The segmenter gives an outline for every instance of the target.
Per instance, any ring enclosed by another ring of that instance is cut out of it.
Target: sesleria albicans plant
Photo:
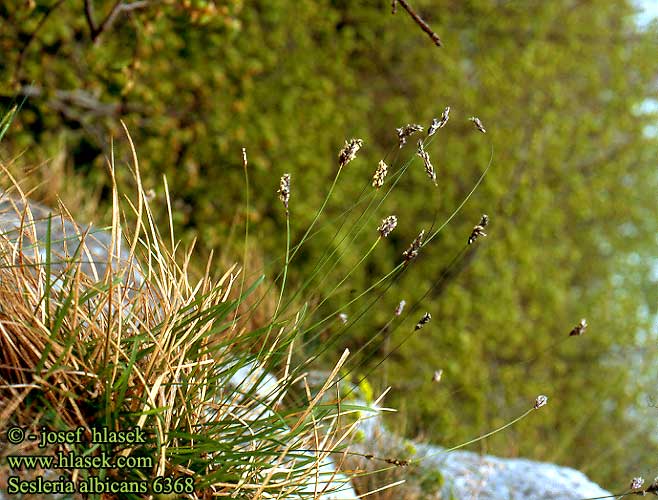
[[[45,450],[26,442],[1,449],[2,457],[61,452],[93,457],[101,455],[134,459],[135,467],[64,470],[60,482],[72,481],[78,489],[94,475],[109,498],[142,498],[153,492],[163,498],[316,498],[345,489],[350,478],[361,485],[359,495],[373,497],[405,480],[390,472],[422,461],[351,451],[350,445],[362,420],[383,411],[381,397],[365,397],[357,388],[409,339],[431,324],[432,316],[423,300],[444,281],[451,266],[484,237],[489,218],[484,214],[439,280],[408,308],[402,300],[385,325],[354,353],[339,349],[339,358],[326,362],[339,344],[399,278],[467,203],[490,169],[494,155],[460,205],[443,222],[435,212],[430,227],[422,227],[390,271],[333,310],[328,301],[341,294],[350,277],[403,222],[382,208],[404,174],[419,159],[434,189],[443,181],[431,161],[429,147],[448,120],[448,107],[405,161],[396,162],[409,137],[423,133],[423,126],[412,124],[397,129],[398,141],[363,185],[360,197],[337,218],[322,217],[324,211],[365,141],[350,138],[339,152],[336,173],[324,201],[299,240],[293,244],[294,176],[283,172],[277,189],[286,224],[285,254],[255,273],[248,267],[249,223],[245,224],[243,262],[215,275],[211,256],[201,277],[193,274],[194,245],[184,251],[175,237],[168,185],[163,178],[164,204],[156,206],[141,181],[137,154],[128,134],[135,185],[135,197],[123,195],[115,180],[116,167],[113,154],[107,161],[112,184],[112,222],[100,230],[77,225],[62,205],[55,213],[28,200],[20,182],[1,166],[10,183],[0,202],[0,393],[0,436],[15,425],[37,435],[40,429],[60,431],[82,428],[86,437],[82,442],[50,445]],[[332,243],[303,282],[288,283],[289,270],[303,245],[323,230],[333,230]],[[129,444],[89,444],[91,430],[103,426],[116,431],[143,428],[146,442]],[[372,238],[372,244],[356,264],[340,267],[356,238]],[[445,451],[470,445],[510,426],[547,403],[542,395],[531,409],[498,429]],[[276,306],[266,323],[253,328],[250,320],[273,294]],[[410,317],[416,325],[393,347],[385,334],[402,327]],[[29,470],[11,470],[4,459],[0,464],[0,482],[13,474],[29,480]],[[247,151],[242,149],[247,211],[250,197]],[[308,301],[309,290],[321,288],[324,292],[318,300]],[[164,212],[169,225],[163,233],[156,224]],[[346,457],[362,459],[338,472]],[[4,117],[3,134],[12,119]],[[476,129],[485,133],[481,121]]]
[[[441,222],[437,211],[430,226],[418,229],[417,236],[385,275],[373,278],[371,285],[342,302],[339,307],[326,309],[330,299],[341,296],[351,275],[364,264],[380,244],[384,244],[400,222],[395,214],[388,214],[381,209],[407,170],[419,158],[430,183],[437,189],[440,183],[428,150],[438,130],[447,124],[450,110],[447,106],[440,118],[432,120],[426,136],[418,140],[416,153],[397,164],[397,153],[392,161],[388,158],[404,147],[411,136],[423,132],[423,126],[411,124],[397,129],[398,142],[391,153],[379,162],[371,179],[362,179],[363,189],[354,203],[341,212],[338,217],[323,220],[321,216],[341,178],[347,174],[350,162],[357,160],[357,153],[365,145],[362,139],[348,139],[339,153],[336,173],[319,210],[297,243],[291,244],[291,216],[294,212],[294,190],[290,174],[285,174],[280,178],[279,197],[285,209],[286,223],[286,253],[272,267],[283,263],[283,269],[273,281],[279,284],[280,292],[277,312],[283,317],[296,307],[301,307],[303,315],[294,317],[299,326],[301,344],[295,350],[300,360],[293,370],[295,374],[321,366],[322,356],[339,345],[371,310],[379,305],[379,300],[415,262],[424,247],[436,239],[462,209],[485,178],[492,164],[494,153],[463,201]],[[369,377],[411,338],[430,323],[432,316],[426,309],[425,299],[438,287],[444,286],[449,274],[470,249],[487,236],[485,229],[489,223],[489,215],[483,214],[470,233],[463,236],[464,243],[435,283],[404,312],[404,299],[395,311],[391,311],[390,320],[353,353],[341,371],[340,381],[345,381],[343,398],[363,401],[364,395],[359,390]],[[395,489],[377,490],[383,484],[398,484],[405,476],[398,473],[391,475],[392,469],[417,465],[436,454],[408,459],[399,458],[393,448],[390,455],[376,456],[368,451],[368,442],[357,447],[361,451],[343,450],[352,468],[358,472],[354,477],[362,494],[376,494],[395,498]],[[330,243],[309,275],[285,295],[287,301],[282,305],[288,269],[300,248],[311,238],[325,230],[333,231]],[[519,415],[498,428],[438,453],[442,454],[477,443],[515,424],[546,404],[548,397],[532,395],[534,402],[521,410]],[[372,238],[372,244],[354,265],[341,266],[353,243],[360,238]],[[395,329],[403,328],[408,317],[414,318],[416,325],[392,348],[388,341]],[[312,303],[304,299],[305,293],[319,288],[324,292]],[[468,119],[474,122],[476,131],[487,133],[480,119]],[[334,283],[326,284],[331,278],[336,278]]]
[[[4,489],[12,476],[24,481],[53,481],[66,493],[70,484],[84,498],[197,498],[228,496],[235,498],[316,498],[345,489],[348,479],[335,471],[341,455],[332,453],[348,444],[360,418],[355,408],[343,408],[335,396],[335,383],[349,353],[341,355],[319,388],[310,389],[304,374],[294,373],[290,361],[302,314],[290,321],[274,319],[267,326],[251,331],[244,328],[245,318],[240,307],[260,284],[262,277],[245,284],[236,265],[215,277],[210,259],[203,275],[195,279],[189,269],[194,247],[183,251],[171,228],[163,235],[155,224],[155,210],[141,181],[137,156],[129,136],[136,197],[123,196],[115,182],[115,158],[108,158],[109,173],[113,182],[112,225],[99,230],[77,224],[63,208],[53,211],[29,201],[18,179],[2,164],[3,176],[10,181],[2,193],[0,223],[0,435],[5,436],[8,429],[18,426],[28,434],[83,429],[81,442],[53,443],[39,449],[39,442],[1,443],[0,480]],[[120,458],[133,466],[116,468],[12,469],[7,457],[60,453],[72,456]],[[105,427],[110,431],[143,430],[143,443],[92,443],[93,430]],[[304,399],[287,397],[292,387],[305,386]],[[170,223],[172,211],[165,179],[166,209]],[[84,489],[94,480],[94,494],[86,494]]]

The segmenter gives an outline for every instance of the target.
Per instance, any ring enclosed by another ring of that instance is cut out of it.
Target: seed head
[[[642,477],[634,477],[631,482],[630,485],[630,489],[632,490],[636,490],[641,489],[645,481]]]
[[[426,312],[416,325],[414,331],[418,330],[424,327],[431,319],[431,314],[428,312]]]
[[[417,257],[420,248],[423,242],[425,232],[423,229],[419,234],[413,241],[407,250],[403,252],[403,255],[405,262],[409,262]]]
[[[397,225],[397,218],[395,215],[391,215],[382,220],[382,222],[378,229],[382,237],[386,238],[394,230]]]
[[[399,467],[405,467],[409,465],[409,462],[406,460],[397,459],[391,458],[388,458],[384,459],[385,462]]]
[[[481,121],[478,117],[470,117],[469,120],[472,121],[477,129],[478,130],[483,133],[486,133],[486,130],[483,125]]]
[[[373,176],[372,186],[378,189],[382,187],[386,176],[388,171],[388,167],[384,161],[380,160],[376,171]]]
[[[399,147],[402,148],[406,143],[407,138],[411,135],[417,132],[421,132],[423,129],[423,127],[417,124],[407,124],[406,126],[402,127],[396,129],[399,141]]]
[[[569,336],[579,336],[583,335],[588,326],[587,322],[585,318],[584,318],[570,331]]]
[[[394,314],[399,317],[402,313],[406,304],[406,302],[405,300],[401,300],[395,310]]]
[[[442,369],[438,369],[440,370],[435,370],[433,375],[432,380],[433,382],[438,383],[440,382],[442,377],[443,371]]]
[[[428,137],[432,136],[439,129],[444,127],[447,122],[449,118],[450,107],[448,105],[444,110],[442,115],[440,119],[434,118],[433,119],[428,130]]]
[[[429,153],[425,152],[422,140],[419,139],[418,144],[417,155],[423,159],[426,173],[436,186],[437,185],[436,178],[436,174],[432,165],[430,159]]]
[[[349,141],[345,141],[345,145],[339,154],[339,166],[342,168],[355,158],[356,154],[363,145],[363,141],[360,139],[350,139]]]
[[[488,225],[489,220],[488,216],[485,214],[483,214],[480,223],[474,227],[470,236],[469,235],[468,243],[469,245],[475,242],[479,237],[484,237],[488,235],[484,232],[484,228]]]
[[[546,405],[548,401],[548,397],[544,395],[539,395],[536,399],[533,407],[535,410],[540,408]]]
[[[391,4],[392,12],[393,15],[396,14],[397,10],[397,0],[392,0]]]
[[[440,120],[436,118],[433,118],[428,129],[428,137],[431,137],[440,127]]]
[[[340,313],[339,312],[338,317],[343,324],[346,324],[348,321],[348,315],[345,313]]]
[[[291,178],[289,173],[285,173],[280,180],[280,187],[278,191],[279,195],[279,199],[281,200],[285,207],[287,212],[288,209],[290,196],[290,178]]]
[[[449,118],[450,108],[448,105],[444,110],[442,114],[440,127],[438,128],[442,128],[447,122]]]

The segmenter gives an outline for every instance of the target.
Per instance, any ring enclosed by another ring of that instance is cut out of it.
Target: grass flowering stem
[[[320,208],[316,213],[313,220],[309,226],[299,242],[295,246],[291,255],[290,254],[289,263],[293,259],[303,244],[306,240],[309,234],[317,222],[320,216],[324,210],[328,202],[331,197],[336,185],[342,171],[343,167],[339,167],[338,171],[335,177]]]
[[[481,436],[475,438],[464,443],[457,445],[453,447],[434,454],[427,455],[421,459],[418,459],[418,461],[429,457],[451,452],[464,447],[468,446],[472,444],[480,441],[498,433],[515,424],[530,414],[531,412],[536,411],[535,408],[531,408],[525,412],[511,421],[498,428],[491,431]]]
[[[242,274],[238,297],[242,296],[244,289],[246,277],[245,270],[247,266],[248,245],[249,237],[249,224],[250,202],[250,191],[248,169],[248,162],[246,148],[242,147],[242,159],[245,182],[245,230],[243,256],[242,271],[241,269]],[[231,330],[234,330],[236,326],[238,318],[238,308],[236,308],[234,314],[232,322]]]

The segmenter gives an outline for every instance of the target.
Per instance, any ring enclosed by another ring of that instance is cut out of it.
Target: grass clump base
[[[4,441],[0,450],[0,486],[4,491],[20,482],[50,481],[73,486],[75,498],[213,498],[315,498],[347,486],[348,477],[337,473],[329,455],[339,458],[364,412],[342,407],[336,378],[348,355],[346,350],[319,388],[311,391],[305,377],[291,368],[292,352],[303,310],[294,321],[273,319],[267,326],[250,330],[243,305],[263,277],[239,287],[234,286],[241,272],[235,265],[215,279],[210,259],[203,275],[195,279],[190,270],[191,248],[183,253],[171,230],[165,239],[155,226],[154,210],[141,183],[137,159],[133,149],[133,172],[137,188],[136,200],[121,196],[114,182],[112,224],[102,230],[77,225],[63,207],[53,212],[29,201],[16,180],[3,196],[0,240],[0,436],[17,427],[40,440]],[[9,457],[34,456],[76,457],[89,462],[104,456],[119,467],[63,468],[17,466]],[[99,431],[123,437],[131,430],[141,437],[129,442],[98,442]],[[167,194],[166,203],[171,229],[171,208]],[[114,162],[110,159],[109,170],[114,180]],[[42,442],[48,434],[53,442]]]

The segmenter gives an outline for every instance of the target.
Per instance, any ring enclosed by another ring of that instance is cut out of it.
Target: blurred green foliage
[[[22,95],[30,96],[3,142],[3,157],[34,165],[65,150],[69,173],[102,190],[110,182],[105,167],[111,136],[121,137],[120,119],[125,121],[136,144],[145,181],[162,199],[161,176],[166,174],[171,189],[178,236],[198,238],[200,254],[218,248],[225,257],[240,258],[245,192],[240,150],[245,145],[249,155],[252,244],[268,259],[284,255],[286,218],[275,193],[281,173],[292,173],[291,225],[297,242],[317,211],[337,170],[337,153],[346,138],[361,137],[365,144],[357,159],[347,166],[320,222],[329,226],[305,245],[291,265],[291,291],[297,287],[326,249],[344,253],[341,267],[323,273],[302,297],[312,301],[323,296],[372,245],[380,218],[395,212],[400,226],[321,310],[331,312],[400,262],[400,255],[421,228],[440,225],[466,196],[494,153],[489,176],[468,203],[403,275],[335,345],[355,351],[388,321],[400,298],[411,304],[435,282],[464,243],[483,212],[490,216],[489,236],[468,249],[443,285],[426,298],[419,313],[394,330],[371,364],[407,334],[425,309],[434,319],[370,377],[377,384],[384,377],[394,388],[391,401],[410,435],[420,432],[438,444],[453,445],[500,425],[526,410],[540,392],[550,396],[549,405],[517,426],[483,443],[481,450],[501,455],[518,455],[577,467],[613,489],[654,463],[657,444],[650,437],[655,409],[646,407],[647,381],[654,380],[652,323],[658,303],[655,268],[657,139],[646,131],[657,120],[646,99],[656,99],[655,25],[642,32],[635,24],[630,0],[500,2],[492,0],[414,0],[413,5],[441,36],[445,47],[437,49],[401,8],[392,16],[389,1],[363,1],[147,2],[140,8],[121,13],[94,39],[81,1],[15,1],[0,4],[0,95],[5,108]],[[394,170],[415,153],[414,139],[398,153],[395,128],[407,123],[427,124],[449,104],[452,117],[428,149],[438,174],[438,189],[428,181],[418,158],[355,241],[331,238],[342,221],[350,228],[361,209],[342,215],[369,185],[370,176],[384,155]],[[93,1],[92,25],[98,29],[116,2]],[[583,338],[566,338],[582,316],[591,325]],[[120,165],[130,161],[123,137],[114,144]],[[467,119],[479,115],[488,131],[482,136]],[[445,370],[440,385],[430,381],[435,368]],[[280,259],[267,268],[271,278],[282,268]],[[341,325],[332,322],[324,334],[335,335]],[[345,311],[356,318],[361,301]]]

